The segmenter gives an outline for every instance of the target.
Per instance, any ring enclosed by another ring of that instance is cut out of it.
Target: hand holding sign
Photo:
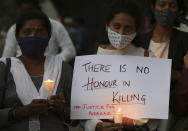
[[[96,126],[96,130],[94,131],[111,131],[118,130],[123,128],[123,126],[119,123],[105,122],[99,122]]]
[[[123,56],[101,55],[103,56],[95,55],[88,56],[82,56],[76,57],[74,71],[73,81],[72,85],[71,106],[71,119],[112,119],[115,112],[120,108],[124,117],[128,117],[133,119],[146,118],[153,118],[164,119],[168,118],[169,91],[170,89],[171,62],[171,60],[165,59],[161,59],[145,57],[131,56]]]

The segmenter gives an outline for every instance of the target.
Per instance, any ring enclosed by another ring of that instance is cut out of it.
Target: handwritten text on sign
[[[122,109],[124,116],[132,118],[153,118],[164,119],[168,118],[169,93],[170,85],[171,60],[163,59],[150,58],[131,56],[117,56],[105,55],[101,56],[97,55],[93,55],[89,56],[82,56],[76,57],[74,71],[73,81],[72,85],[71,104],[71,119],[108,119],[113,117],[114,112],[116,112],[118,107]]]

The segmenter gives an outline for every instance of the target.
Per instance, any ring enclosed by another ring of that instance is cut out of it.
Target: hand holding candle
[[[122,123],[123,118],[123,114],[121,113],[121,109],[119,107],[118,111],[114,114],[114,123]]]
[[[53,92],[54,86],[54,81],[49,79],[45,81],[44,82],[45,89],[48,91],[48,97],[52,96],[51,95],[52,90]]]

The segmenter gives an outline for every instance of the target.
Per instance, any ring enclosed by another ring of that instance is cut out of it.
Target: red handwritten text
[[[110,112],[95,112],[89,111],[89,115],[92,116],[108,116],[113,114]]]
[[[94,81],[94,80],[93,76],[90,81],[90,79],[88,76],[88,81],[86,85],[82,86],[83,87],[87,87],[87,90],[91,90],[105,88],[116,88],[117,86],[117,82],[116,84],[117,81],[116,80],[108,81]]]

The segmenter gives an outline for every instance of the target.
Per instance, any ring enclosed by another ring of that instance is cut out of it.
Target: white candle
[[[49,79],[45,81],[44,82],[45,89],[48,91],[48,98],[50,96],[52,91],[53,91],[54,87],[54,81]]]
[[[121,113],[121,109],[119,107],[118,111],[114,114],[114,123],[122,123],[123,118],[123,114]]]

